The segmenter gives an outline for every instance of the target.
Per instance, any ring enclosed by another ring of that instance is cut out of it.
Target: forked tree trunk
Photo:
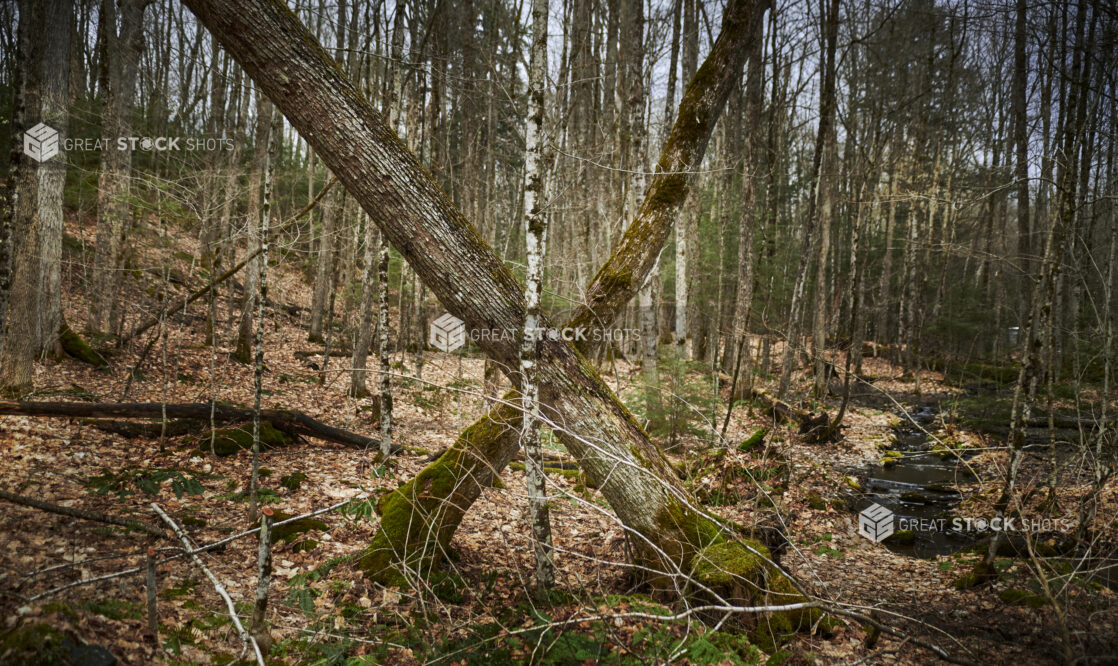
[[[286,5],[264,0],[186,0],[189,7],[258,82],[306,138],[448,310],[471,328],[498,331],[521,331],[524,324],[523,296],[517,281],[432,180],[381,117],[340,73]],[[785,602],[801,599],[788,578],[778,572],[761,546],[729,537],[718,521],[704,514],[659,449],[652,443],[586,360],[568,343],[545,336],[539,345],[538,376],[552,426],[593,483],[597,484],[633,537],[636,560],[650,572],[655,586],[685,595],[696,595],[696,582],[749,602]],[[644,229],[648,236],[628,255],[612,261],[606,292],[622,292],[626,303],[649,270],[670,224],[655,224],[667,210],[673,218],[687,190],[686,169],[708,140],[711,125],[742,65],[755,5],[748,0],[733,0],[725,10],[723,34],[681,104],[681,117],[660,161],[660,173],[629,231]],[[384,522],[412,517],[413,511],[400,508],[470,480],[460,475],[463,448],[453,448],[419,478],[388,496]],[[520,348],[514,336],[497,335],[481,342],[484,350],[507,367],[514,367]],[[808,618],[798,606],[780,619],[786,624]],[[361,564],[371,570],[380,561],[375,546]]]

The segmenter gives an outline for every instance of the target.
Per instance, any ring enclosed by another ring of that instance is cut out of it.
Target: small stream
[[[888,466],[878,463],[859,470],[865,492],[854,508],[857,512],[874,503],[887,507],[897,516],[897,526],[923,520],[925,525],[935,520],[937,529],[913,529],[915,538],[910,542],[889,538],[883,543],[892,551],[912,556],[928,558],[957,552],[975,544],[973,536],[951,530],[950,514],[963,497],[955,488],[956,484],[972,483],[975,478],[955,455],[944,459],[929,450],[934,443],[923,430],[932,430],[937,413],[932,405],[925,404],[908,411],[906,423],[894,429],[895,442],[890,448],[904,454],[900,460]]]

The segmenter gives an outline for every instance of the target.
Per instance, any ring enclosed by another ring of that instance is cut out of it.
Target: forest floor
[[[489,488],[467,514],[452,544],[458,556],[445,574],[420,593],[371,585],[352,564],[378,528],[371,500],[409,479],[484,410],[482,359],[426,352],[422,383],[414,379],[415,356],[395,355],[395,441],[407,448],[385,465],[374,464],[374,454],[309,439],[268,451],[262,458],[266,503],[292,516],[354,499],[275,548],[269,616],[276,663],[342,663],[354,657],[380,663],[616,662],[651,663],[932,663],[936,657],[912,638],[936,644],[964,662],[989,664],[1062,663],[1067,650],[1105,664],[1118,658],[1118,609],[1113,591],[1054,557],[1039,564],[1014,556],[998,559],[999,578],[990,584],[957,590],[956,583],[979,555],[969,550],[919,559],[858,535],[854,510],[862,475],[892,447],[901,412],[932,404],[940,416],[927,429],[967,452],[977,478],[967,485],[958,515],[990,516],[1005,455],[990,439],[946,418],[966,391],[927,371],[916,396],[914,381],[883,359],[867,359],[863,371],[876,379],[860,390],[846,416],[844,438],[837,443],[807,445],[788,427],[775,427],[763,447],[742,453],[735,446],[767,423],[761,412],[739,407],[730,421],[724,448],[706,436],[690,435],[670,455],[711,510],[740,524],[780,524],[789,543],[780,562],[822,598],[864,611],[903,634],[878,636],[852,620],[830,636],[801,634],[780,648],[751,646],[732,619],[717,633],[696,621],[595,616],[637,611],[663,615],[683,608],[645,595],[628,574],[624,534],[601,496],[571,472],[550,474],[559,590],[544,604],[525,593],[533,569],[522,471],[510,467],[502,474],[503,487]],[[159,647],[147,631],[143,573],[51,592],[61,586],[141,565],[150,540],[139,533],[4,503],[0,517],[0,662],[21,663],[21,651],[47,635],[29,630],[41,623],[109,650],[124,663],[227,663],[241,655],[241,644],[213,587],[196,566],[180,559],[159,566]],[[36,499],[155,521],[149,504],[156,501],[202,545],[250,527],[243,495],[252,467],[248,451],[222,457],[206,453],[207,432],[159,440],[109,434],[77,419],[0,416],[0,488]],[[142,342],[115,352],[106,372],[69,359],[38,364],[33,400],[204,402],[215,393],[225,402],[252,405],[253,368],[234,362],[226,339],[215,349],[203,344],[204,299],[170,321],[167,349],[157,343],[132,381],[127,378],[143,352]],[[322,348],[306,341],[306,321],[273,308],[265,328],[264,407],[296,408],[330,425],[377,437],[367,401],[346,397],[348,358],[330,358],[325,387],[317,380],[323,359],[295,354]],[[203,557],[248,618],[256,580],[257,541],[246,537]],[[308,306],[311,292],[295,266],[273,270],[271,296],[279,303]],[[1055,504],[1044,516],[1072,518],[1086,482],[1068,466],[1062,471]],[[606,381],[634,405],[640,370],[622,361],[601,367]],[[1113,482],[1106,488],[1093,529],[1112,547],[1118,492]],[[65,278],[65,311],[71,324],[85,321],[86,297],[76,270]],[[125,302],[154,311],[153,276],[125,279]],[[1022,475],[1029,503],[1021,514],[1038,511],[1045,479],[1032,456]],[[192,289],[203,281],[190,269],[197,247],[180,237],[173,261]],[[70,266],[80,266],[92,259],[71,238],[66,247]],[[814,404],[805,398],[802,405],[836,413],[837,397]],[[91,240],[92,228],[75,224],[74,233]],[[1052,588],[1055,605],[1045,596],[1038,580]],[[140,258],[155,267],[160,259],[151,253]],[[719,426],[725,413],[725,399],[717,405]]]

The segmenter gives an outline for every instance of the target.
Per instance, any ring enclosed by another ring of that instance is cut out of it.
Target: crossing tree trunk
[[[519,331],[525,325],[523,296],[517,281],[431,179],[382,118],[333,64],[290,10],[277,0],[186,0],[189,7],[273,99],[408,262],[449,311],[474,330]],[[775,568],[761,545],[728,537],[717,520],[703,513],[661,453],[584,358],[568,343],[545,336],[539,345],[538,375],[551,425],[593,483],[597,484],[633,537],[635,558],[650,574],[653,586],[691,597],[721,590],[737,600],[765,603],[800,600],[790,580]],[[668,225],[654,225],[664,210],[675,212],[688,187],[682,170],[705,145],[714,119],[741,67],[755,4],[747,0],[733,0],[724,13],[723,34],[680,106],[682,115],[661,159],[658,180],[674,181],[676,187],[655,187],[630,227],[654,233],[633,254],[609,263],[621,265],[608,281],[623,288],[626,303],[652,265]],[[461,482],[455,463],[465,456],[453,447],[427,475],[388,496],[387,502],[408,503],[407,493],[417,501]],[[483,350],[507,367],[514,367],[520,349],[514,337],[498,335],[482,341]],[[785,625],[809,618],[802,608],[785,610],[779,618]],[[362,566],[373,570],[381,559],[374,550],[362,559]]]

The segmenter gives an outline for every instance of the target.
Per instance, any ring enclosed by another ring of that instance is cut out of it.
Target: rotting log
[[[184,0],[187,5],[302,134],[448,311],[474,330],[522,331],[524,312],[523,293],[514,275],[487,245],[394,132],[284,3],[277,0]],[[538,375],[551,427],[606,498],[632,536],[636,563],[652,575],[654,587],[685,596],[700,596],[709,590],[693,587],[707,579],[733,600],[776,604],[803,599],[790,591],[794,583],[767,558],[762,544],[742,542],[723,529],[721,522],[703,511],[662,454],[585,358],[564,340],[545,337],[539,349]],[[681,104],[681,118],[668,140],[658,171],[669,178],[688,173],[678,167],[688,167],[694,143],[705,147],[714,123],[697,115],[695,109],[720,111],[730,87],[736,83],[746,51],[740,42],[752,33],[750,20],[760,20],[756,0],[731,0],[725,9],[722,33]],[[447,492],[471,476],[454,467],[463,450],[454,446],[405,493],[419,501],[435,486]],[[515,336],[498,335],[479,341],[485,352],[503,368],[514,368],[520,345]],[[687,191],[685,174],[641,207],[647,210],[680,204]],[[798,604],[779,615],[783,624],[794,627],[819,614]],[[612,276],[638,289],[640,274],[635,272]],[[361,567],[376,576],[366,557]],[[733,579],[724,586],[718,571]],[[515,385],[518,373],[505,370]],[[449,506],[440,499],[436,512]],[[700,567],[708,567],[711,575],[701,575]],[[718,86],[703,85],[717,78]],[[545,318],[540,326],[553,328]]]
[[[14,415],[42,417],[101,418],[185,419],[208,421],[211,417],[220,422],[250,422],[253,418],[253,410],[220,404],[199,403],[97,403],[63,402],[30,402],[0,401],[0,415]],[[293,437],[310,437],[362,449],[376,449],[379,445],[379,440],[331,426],[295,410],[265,409],[260,411],[262,419],[270,421],[275,428]]]

